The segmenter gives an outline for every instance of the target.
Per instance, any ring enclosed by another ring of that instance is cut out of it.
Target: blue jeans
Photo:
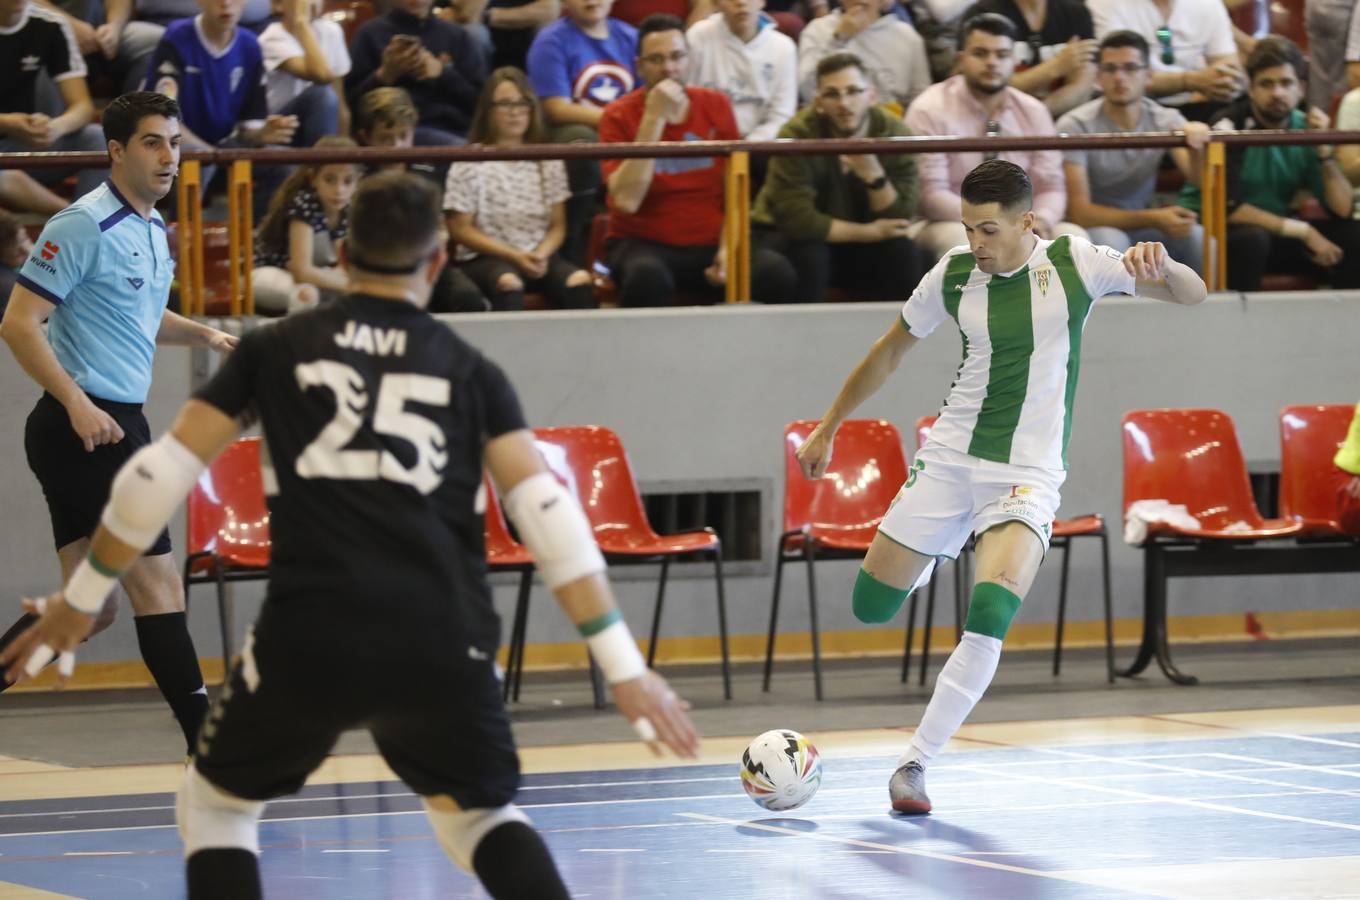
[[[1095,244],[1108,246],[1123,253],[1138,242],[1162,242],[1172,259],[1189,267],[1202,277],[1203,259],[1203,230],[1201,225],[1195,224],[1188,235],[1178,238],[1172,237],[1157,229],[1151,228],[1139,228],[1126,231],[1106,226],[1096,226],[1088,230],[1090,241]]]
[[[338,130],[338,101],[332,86],[328,84],[314,84],[272,113],[279,115],[295,115],[300,122],[291,142],[292,147],[306,148],[314,146],[321,137],[336,134]]]

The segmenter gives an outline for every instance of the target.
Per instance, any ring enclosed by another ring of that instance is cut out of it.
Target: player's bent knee
[[[861,567],[858,574],[853,591],[852,605],[855,617],[865,623],[881,624],[890,621],[895,615],[910,592],[910,588],[896,588],[879,581]]]
[[[1013,619],[1021,604],[1021,598],[1003,586],[994,582],[983,581],[977,583],[974,587],[966,620],[962,629],[966,631],[1004,640]]]
[[[258,833],[258,822],[265,804],[233,796],[210,783],[191,765],[186,771],[177,799],[176,808],[176,819],[187,857],[200,850],[232,848],[247,850],[254,854],[259,854]]]
[[[502,825],[513,822],[529,825],[528,817],[513,804],[494,808],[453,811],[439,808],[427,798],[422,798],[429,819],[441,846],[449,857],[461,868],[470,873],[474,872],[473,859],[478,846],[486,835]]]

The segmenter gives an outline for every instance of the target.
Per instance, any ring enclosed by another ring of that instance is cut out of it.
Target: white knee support
[[[184,845],[186,858],[201,849],[244,849],[259,855],[258,822],[265,803],[247,800],[230,795],[210,783],[191,765],[186,771],[177,799],[176,808],[177,825]]]
[[[541,472],[521,481],[505,496],[506,508],[523,541],[533,556],[538,570],[545,584],[553,590],[587,575],[605,571],[605,563],[594,537],[593,530],[578,502],[550,473]]]
[[[168,432],[157,441],[138,450],[124,465],[114,480],[101,522],[112,534],[131,546],[144,549],[151,545],[192,488],[206,465]]]
[[[436,810],[426,799],[422,798],[429,819],[441,846],[449,857],[463,870],[472,873],[475,852],[482,839],[497,827],[512,822],[521,822],[527,825],[531,824],[526,815],[513,804],[491,809],[478,809],[455,812]]]

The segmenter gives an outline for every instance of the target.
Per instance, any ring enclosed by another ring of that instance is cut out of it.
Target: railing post
[[[729,157],[727,169],[725,224],[724,238],[727,262],[726,303],[749,302],[751,293],[750,280],[750,170],[749,153],[745,151],[736,151]]]
[[[1226,288],[1226,149],[1224,144],[1211,140],[1204,149],[1201,177],[1201,223],[1204,235],[1203,266],[1205,285],[1210,292]]]
[[[242,159],[234,161],[229,169],[228,188],[228,220],[230,311],[233,316],[254,315],[254,304],[252,280],[253,262],[253,178],[251,161]]]
[[[178,277],[180,287],[181,309],[185,316],[200,315],[204,306],[203,289],[203,265],[201,181],[201,163],[196,160],[183,160],[180,165],[177,185]]]
[[[1227,213],[1226,146],[1219,143],[1211,143],[1208,149],[1212,156],[1215,169],[1216,186],[1215,191],[1216,207],[1214,216],[1217,227],[1216,237],[1217,251],[1217,275],[1216,279],[1219,290],[1227,290],[1227,232],[1228,228]]]

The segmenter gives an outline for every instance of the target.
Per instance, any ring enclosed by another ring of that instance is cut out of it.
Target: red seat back
[[[803,478],[795,453],[818,423],[814,420],[802,420],[788,424],[784,434],[785,476],[784,531],[796,531],[808,526],[838,529],[865,527],[878,522],[907,478],[907,467],[900,434],[893,424],[884,420],[847,420],[836,433],[830,467],[820,480]]]
[[[240,438],[226,449],[199,478],[187,498],[187,553],[214,552],[229,562],[240,566],[267,567],[270,559],[270,515],[266,505],[260,462],[260,437]]]
[[[525,565],[529,560],[527,548],[512,537],[497,496],[489,478],[484,478],[485,508],[485,549],[488,563],[495,565]]]
[[[599,541],[631,533],[650,537],[656,535],[648,521],[627,456],[617,435],[610,429],[598,426],[571,426],[534,429],[536,444],[551,471],[580,501]]]
[[[1343,405],[1304,405],[1285,407],[1280,418],[1281,452],[1281,473],[1279,503],[1280,517],[1294,521],[1335,522],[1337,510],[1336,482],[1326,476],[1333,470],[1333,459],[1340,444],[1344,441],[1355,410],[1355,406]]]
[[[1124,509],[1136,501],[1157,499],[1184,505],[1205,530],[1222,530],[1236,527],[1261,528],[1263,522],[1252,495],[1246,467],[1231,418],[1221,411],[1209,409],[1132,410],[1123,419]]]

